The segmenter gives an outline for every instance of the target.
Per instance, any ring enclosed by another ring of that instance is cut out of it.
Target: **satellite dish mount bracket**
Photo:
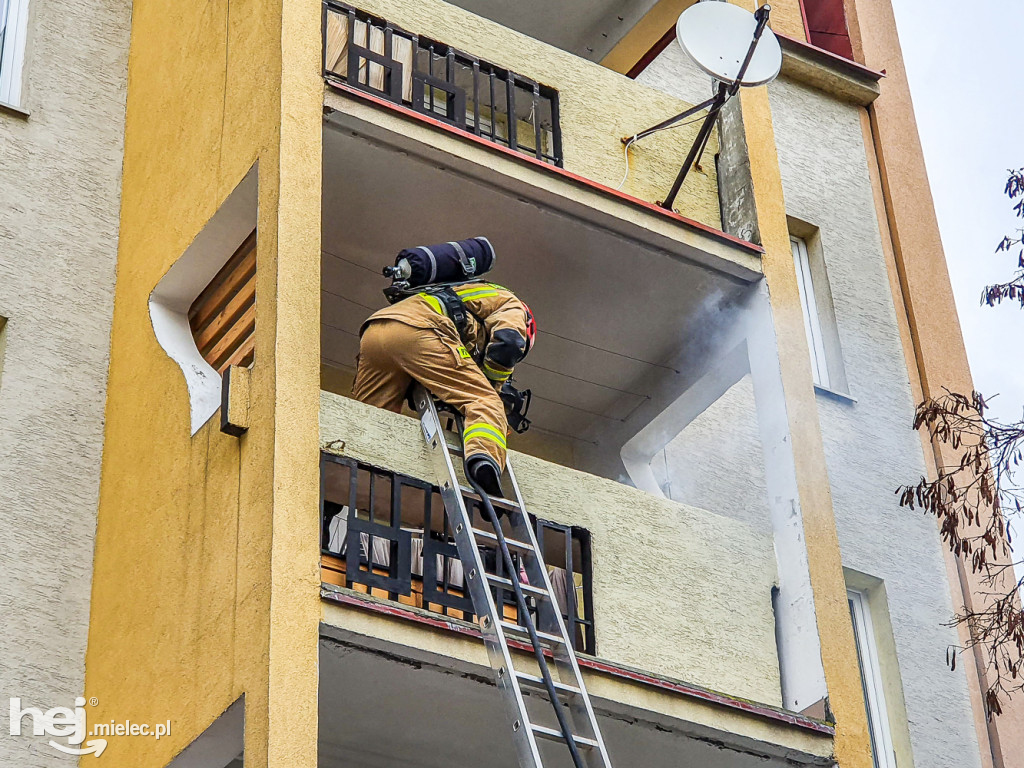
[[[718,81],[718,89],[715,96],[631,137],[627,137],[623,140],[635,142],[653,133],[673,125],[707,108],[707,113],[691,148],[665,200],[657,204],[667,210],[672,210],[676,198],[691,167],[700,160],[707,144],[716,119],[722,108],[738,91],[752,59],[758,43],[769,20],[770,5],[766,4],[755,10],[754,16],[757,21],[749,48],[734,80],[728,81]]]

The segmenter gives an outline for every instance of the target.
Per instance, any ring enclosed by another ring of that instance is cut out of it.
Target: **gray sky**
[[[1020,0],[985,0],[969,3],[946,0],[892,0],[895,12],[942,237],[976,388],[986,395],[1000,394],[992,403],[993,412],[1006,419],[1019,419],[1024,403],[1024,310],[1008,305],[996,308],[979,307],[980,292],[987,283],[1006,280],[1012,274],[1016,259],[993,251],[1001,238],[1019,226],[1003,193],[1007,169],[1024,167],[1024,76],[1020,63],[1024,37],[1024,3]]]
[[[1005,421],[1020,419],[1024,405],[1024,309],[1009,304],[994,308],[980,307],[979,300],[984,285],[1006,281],[1013,273],[1016,255],[993,254],[998,241],[1024,223],[1014,217],[1003,191],[1007,169],[1024,167],[1024,73],[1018,60],[1024,47],[1024,2],[1020,0],[982,0],[968,3],[945,0],[892,0],[944,247],[976,389],[987,396],[998,394],[991,402],[993,414]],[[1020,536],[1024,521],[1017,520],[1016,552],[1023,553]]]

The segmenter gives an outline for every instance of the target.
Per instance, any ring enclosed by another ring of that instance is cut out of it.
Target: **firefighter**
[[[503,496],[500,479],[505,463],[508,422],[499,391],[511,376],[515,365],[527,355],[536,336],[536,325],[530,309],[509,290],[493,283],[474,281],[448,286],[426,286],[366,319],[360,331],[360,345],[353,396],[360,401],[399,413],[412,383],[417,380],[437,398],[457,409],[464,417],[463,439],[467,474],[490,495]]]

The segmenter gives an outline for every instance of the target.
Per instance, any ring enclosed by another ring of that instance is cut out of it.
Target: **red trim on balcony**
[[[715,228],[594,181],[582,176],[497,144],[401,105],[386,100],[329,77],[324,77],[328,85],[346,95],[390,110],[409,118],[432,126],[454,136],[547,172],[589,189],[672,220],[702,234],[759,255],[765,252],[761,246],[743,240]]]
[[[587,656],[578,656],[580,667],[653,688],[744,712],[759,717],[807,729],[820,734],[834,736],[835,730],[832,725],[806,716],[696,686]],[[477,628],[464,622],[410,608],[397,603],[387,603],[365,597],[357,593],[336,591],[332,584],[332,589],[321,589],[321,597],[326,601],[363,610],[401,620],[478,639],[483,637]],[[510,640],[509,646],[532,653],[532,646]],[[544,651],[550,657],[550,651]]]

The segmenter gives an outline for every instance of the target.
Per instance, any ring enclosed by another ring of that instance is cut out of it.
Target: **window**
[[[802,238],[790,237],[803,312],[805,329],[810,349],[813,375],[815,383],[825,388],[831,388],[825,349],[824,337],[815,292],[815,285],[812,277],[811,264],[806,241]]]
[[[6,332],[7,319],[1,316],[0,317],[0,381],[2,381],[6,342],[7,337]]]
[[[853,60],[853,52],[847,24],[843,0],[800,0],[809,42],[813,45],[850,60]]]
[[[896,763],[883,691],[883,683],[868,602],[867,596],[864,592],[848,589],[848,600],[855,637],[863,691],[868,718],[874,768],[897,768]]]
[[[850,400],[831,287],[827,272],[821,234],[818,228],[792,217],[788,217],[791,244],[811,360],[812,375],[817,388],[840,398]]]
[[[464,575],[439,488],[425,481],[324,452],[321,461],[321,581],[470,622],[474,620],[472,600],[464,590]],[[555,599],[577,651],[595,654],[590,534],[584,529],[533,518],[538,545],[543,554]],[[495,600],[510,621],[517,621],[517,607],[512,591],[494,587]],[[488,570],[501,576],[502,562],[494,548],[482,547]],[[478,509],[472,509],[475,522],[481,514]],[[537,629],[554,631],[540,622]],[[488,528],[481,521],[474,526]]]
[[[19,105],[21,97],[22,63],[24,56],[27,33],[28,0],[0,0],[0,102],[12,105]]]

